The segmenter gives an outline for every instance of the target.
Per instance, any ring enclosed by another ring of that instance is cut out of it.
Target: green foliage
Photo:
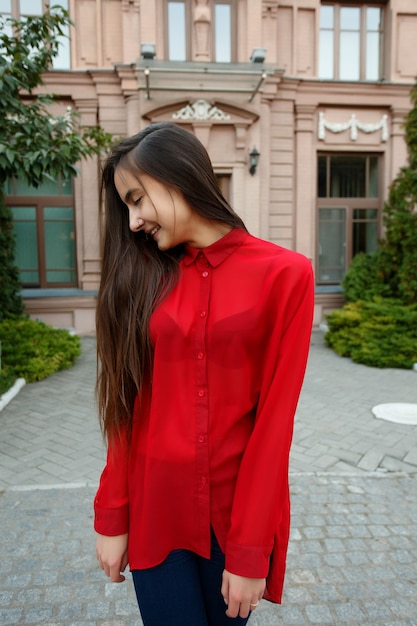
[[[111,145],[112,137],[99,126],[81,127],[77,112],[69,108],[64,115],[51,116],[50,105],[54,100],[54,95],[37,95],[35,91],[42,83],[42,74],[50,69],[53,60],[58,54],[59,40],[70,21],[68,12],[58,6],[52,8],[39,17],[30,16],[21,21],[0,17],[0,191],[7,178],[18,176],[34,187],[38,187],[46,177],[55,179],[60,175],[77,175],[76,161],[99,153]],[[19,294],[20,286],[18,271],[14,263],[14,243],[12,233],[12,217],[4,205],[4,196],[0,192],[0,320],[9,314],[18,314],[24,308]],[[5,26],[10,26],[14,35],[8,36]]]
[[[375,253],[366,255],[357,255],[345,276],[343,284],[347,301],[351,302],[360,299],[371,301],[378,295],[397,299],[406,304],[417,303],[417,133],[417,83],[412,89],[410,95],[412,107],[405,121],[405,139],[408,149],[408,165],[401,168],[396,178],[391,184],[387,201],[384,207],[383,217],[385,230],[384,237]]]
[[[389,297],[391,292],[383,280],[383,275],[380,269],[380,251],[373,253],[358,253],[354,258],[349,269],[343,278],[342,285],[344,291],[344,295],[347,302],[354,302],[358,300],[366,300],[371,301],[376,297]]]
[[[78,336],[73,336],[66,330],[53,328],[41,322],[31,320],[24,317],[4,319],[0,324],[0,339],[2,347],[2,366],[1,375],[7,377],[22,377],[28,382],[38,381],[43,379],[59,370],[70,368],[81,353],[80,340]]]
[[[417,360],[417,305],[405,305],[398,301],[388,299],[376,298],[371,302],[361,301],[353,302],[327,316],[329,331],[325,336],[325,341],[327,345],[340,355],[350,357],[355,362],[370,366],[383,368],[387,367],[409,369]]]
[[[112,137],[99,126],[87,128],[79,126],[79,115],[69,107],[64,115],[52,116],[49,107],[54,100],[54,95],[35,95],[33,90],[42,85],[42,74],[49,69],[59,50],[59,37],[64,35],[64,28],[71,23],[68,12],[59,7],[55,7],[41,16],[29,16],[23,21],[17,21],[10,18],[0,18],[0,185],[8,177],[19,175],[36,188],[47,175],[55,179],[59,174],[77,174],[75,163],[81,159],[99,153],[111,145]],[[12,25],[14,36],[7,36],[4,24]],[[22,99],[21,93],[28,93],[30,98]]]
[[[12,224],[12,218],[10,210],[3,205],[2,198],[2,191],[0,187],[0,322],[6,314],[20,315],[23,311],[23,303],[21,298],[18,294],[21,287],[19,271],[14,262],[15,243]]]

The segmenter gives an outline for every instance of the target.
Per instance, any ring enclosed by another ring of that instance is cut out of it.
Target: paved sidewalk
[[[371,407],[384,402],[417,402],[417,372],[395,370],[379,370],[356,365],[324,348],[322,332],[314,331],[306,380],[297,413],[290,469],[292,496],[292,529],[283,606],[262,602],[251,619],[252,626],[339,624],[354,626],[417,626],[417,427],[394,424],[373,418]],[[92,500],[104,459],[104,449],[98,427],[94,402],[95,342],[92,337],[83,339],[83,353],[74,367],[37,384],[27,385],[0,414],[0,512],[0,625],[15,624],[90,626],[142,625],[130,582],[112,585],[96,567],[92,521]]]

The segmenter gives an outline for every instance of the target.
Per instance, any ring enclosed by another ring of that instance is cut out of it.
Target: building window
[[[373,155],[319,155],[318,160],[318,197],[317,201],[318,213],[318,252],[317,283],[322,284],[340,284],[348,266],[355,255],[360,252],[374,252],[377,246],[380,229],[380,210],[381,204],[379,179],[380,157]]]
[[[48,181],[37,188],[30,187],[23,179],[9,179],[5,185],[5,194],[6,204],[10,209],[13,216],[16,241],[16,264],[20,271],[21,282],[24,287],[40,288],[63,287],[77,286],[75,243],[75,226],[72,181],[59,178],[58,181]]]
[[[320,39],[319,62],[319,78],[352,81],[364,80],[373,81],[380,80],[382,73],[383,5],[373,4],[368,2],[356,7],[346,3],[322,3],[320,11]]]
[[[229,63],[236,60],[236,15],[235,0],[201,0],[197,3],[190,0],[166,1],[166,34],[167,56],[170,61],[182,61],[199,60]]]
[[[69,9],[69,0],[54,0],[50,3],[49,0],[0,0],[0,16],[7,18],[11,17],[17,20],[23,20],[27,17],[32,16],[39,16],[44,13],[48,5],[55,6],[59,6],[68,11]],[[64,29],[64,35],[59,36],[58,40],[60,45],[58,55],[53,61],[53,69],[70,69],[71,65],[70,58],[70,51],[69,28],[68,26]],[[12,34],[10,27],[8,34]]]

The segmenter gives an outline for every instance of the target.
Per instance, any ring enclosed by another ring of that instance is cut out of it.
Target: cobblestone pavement
[[[251,626],[311,625],[388,626],[417,626],[417,427],[394,424],[373,418],[371,407],[384,402],[417,402],[417,372],[366,368],[341,358],[323,346],[322,333],[315,331],[306,379],[298,408],[290,468],[292,496],[292,525],[285,592],[281,607],[263,601],[250,619]],[[105,457],[97,422],[94,402],[95,338],[83,338],[83,353],[74,367],[39,383],[27,385],[0,414],[0,534],[0,625],[15,624],[90,626],[142,625],[130,581],[120,585],[110,583],[96,566],[92,525],[92,500]]]

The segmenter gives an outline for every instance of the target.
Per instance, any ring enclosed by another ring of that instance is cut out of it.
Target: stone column
[[[399,169],[407,163],[407,146],[405,142],[405,133],[403,125],[405,118],[409,113],[409,109],[399,108],[393,108],[391,111],[391,148],[391,163],[389,164],[388,181],[392,181],[397,176]]]
[[[78,164],[79,174],[75,181],[76,227],[76,239],[77,259],[79,282],[83,290],[94,290],[98,287],[100,276],[100,247],[99,224],[99,190],[98,157],[93,157],[88,159],[84,159]],[[75,101],[76,108],[80,115],[80,124],[85,127],[96,125],[97,121],[97,101],[93,99],[79,100]]]
[[[311,259],[314,259],[316,229],[315,228],[315,191],[316,187],[314,179],[316,153],[314,147],[315,114],[316,109],[315,105],[295,105],[295,136],[296,146],[295,185],[295,228],[294,239],[295,249]]]

